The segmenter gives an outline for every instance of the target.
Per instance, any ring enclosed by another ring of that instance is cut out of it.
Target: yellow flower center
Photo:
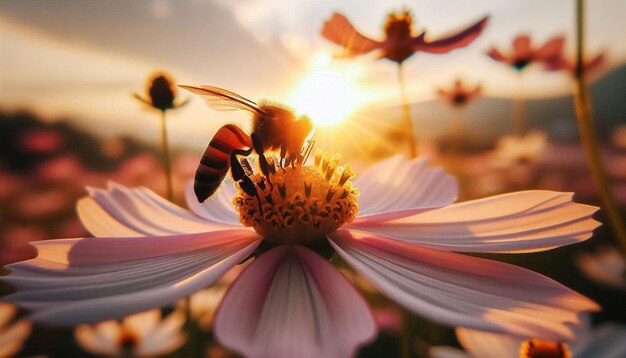
[[[317,152],[313,166],[305,166],[299,163],[283,168],[276,168],[273,160],[269,160],[269,170],[267,174],[261,173],[249,175],[256,188],[257,196],[251,195],[241,189],[232,201],[240,215],[240,220],[243,225],[253,228],[269,242],[275,244],[299,244],[306,245],[325,238],[326,234],[333,232],[346,223],[353,221],[358,211],[357,199],[358,193],[349,180],[355,176],[350,166],[339,166],[339,156],[332,157]]]
[[[568,344],[551,341],[545,341],[537,339],[530,339],[521,344],[520,350],[520,358],[570,358],[571,354],[567,345]]]

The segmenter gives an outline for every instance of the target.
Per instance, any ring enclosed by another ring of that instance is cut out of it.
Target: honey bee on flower
[[[128,188],[113,184],[106,190],[91,188],[88,196],[79,201],[77,209],[84,226],[97,237],[41,241],[33,243],[39,252],[37,258],[8,266],[12,274],[2,279],[18,288],[7,299],[33,311],[32,318],[40,323],[67,325],[111,319],[171,304],[212,284],[233,267],[248,258],[254,257],[228,290],[215,314],[213,332],[221,344],[248,357],[320,357],[348,357],[377,334],[375,319],[365,301],[328,259],[336,253],[385,295],[411,311],[443,324],[527,336],[539,336],[555,339],[570,338],[580,312],[598,310],[596,303],[548,278],[526,269],[461,253],[513,253],[541,251],[586,240],[598,224],[591,216],[598,208],[571,202],[572,194],[547,191],[525,191],[454,204],[458,190],[455,180],[440,169],[430,168],[424,159],[408,160],[398,155],[375,165],[358,177],[348,164],[342,164],[340,156],[318,152],[311,164],[303,160],[302,153],[287,166],[280,166],[281,157],[254,147],[260,166],[245,169],[248,184],[224,182],[211,198],[200,203],[190,182],[186,198],[190,210],[179,207],[145,188]]]

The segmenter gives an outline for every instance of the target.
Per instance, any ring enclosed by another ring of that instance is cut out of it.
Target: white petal
[[[262,255],[251,264],[231,287],[224,298],[215,318],[215,334],[221,343],[249,357],[351,357],[358,346],[372,338],[376,331],[375,322],[365,302],[345,278],[329,263],[308,249],[298,246],[280,246]]]
[[[571,350],[573,356],[583,358],[589,357],[598,358],[617,358],[626,357],[626,326],[609,323],[605,323],[596,328],[591,333],[582,340],[572,345]]]
[[[89,188],[90,196],[81,199],[77,205],[77,211],[82,224],[95,236],[101,237],[112,236],[123,236],[171,235],[185,233],[203,232],[228,229],[233,227],[208,222],[186,210],[175,205],[162,198],[147,188],[127,188],[123,186],[111,183],[108,190]]]
[[[240,225],[239,214],[235,209],[232,201],[237,192],[233,182],[229,180],[225,180],[214,195],[203,202],[199,203],[194,192],[192,180],[187,183],[185,195],[187,206],[197,215],[211,222],[227,225]]]
[[[495,332],[557,340],[572,337],[572,331],[568,324],[580,322],[577,317],[580,312],[599,308],[595,303],[552,280],[535,272],[508,264],[414,245],[371,234],[354,231],[340,230],[332,234],[331,243],[344,260],[369,279],[379,290],[405,307],[432,320],[445,324]]]
[[[494,333],[474,330],[458,327],[456,331],[457,338],[465,350],[470,353],[472,357],[481,358],[490,358],[513,357],[519,356],[519,352],[521,345],[526,339],[521,337]]]
[[[36,311],[32,319],[48,323],[68,325],[112,319],[170,304],[214,282],[229,269],[249,255],[259,243],[260,235],[242,229],[217,232],[171,236],[50,240],[34,243],[39,252],[38,258],[7,266],[13,273],[2,279],[18,288],[17,293],[7,296],[7,300]]]
[[[27,320],[23,319],[7,327],[2,328],[0,332],[0,357],[10,357],[21,350],[24,341],[28,338],[31,332],[31,323]]]
[[[119,348],[116,341],[119,333],[119,325],[114,332],[116,334],[113,336],[101,334],[98,326],[93,326],[84,324],[82,325],[78,325],[74,330],[74,337],[78,344],[84,349],[92,353],[113,356],[119,354]],[[107,325],[115,325],[116,323],[108,320]]]
[[[431,208],[440,207],[452,203],[458,195],[458,186],[455,179],[447,174],[440,168],[430,168],[426,159],[409,160],[402,156],[398,155],[383,161],[370,168],[354,181],[354,186],[359,189],[361,194],[358,199],[359,207],[359,216],[356,222],[363,222],[371,220],[381,220],[381,218],[401,217]]]
[[[161,320],[161,313],[160,309],[153,309],[143,312],[142,312],[125,317],[122,321],[122,324],[125,330],[130,331],[135,333],[139,339],[142,339],[148,334],[155,329]]]
[[[139,346],[136,351],[137,355],[142,356],[155,356],[169,353],[177,349],[184,344],[186,338],[182,330],[185,320],[185,312],[182,310],[176,310],[170,314],[155,326],[153,330],[143,338]]]
[[[429,349],[429,357],[432,358],[471,358],[471,356],[461,350],[454,348],[446,346],[434,346]],[[504,356],[499,358],[505,358]],[[515,357],[514,355],[510,357]]]
[[[346,227],[370,232],[418,244],[452,251],[469,252],[490,252],[505,253],[541,251],[579,242],[589,238],[599,223],[592,218],[593,213],[597,211],[597,207],[572,202],[572,193],[534,190],[518,192],[455,204],[394,220],[346,225]]]

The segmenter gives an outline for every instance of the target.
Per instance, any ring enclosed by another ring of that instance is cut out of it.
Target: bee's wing
[[[230,91],[217,87],[205,85],[197,87],[195,86],[179,85],[179,87],[187,90],[203,97],[210,108],[220,111],[243,110],[264,114],[264,112],[258,107],[256,103],[242,96]]]

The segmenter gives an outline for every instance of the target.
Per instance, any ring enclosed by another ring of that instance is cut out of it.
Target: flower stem
[[[525,135],[528,127],[527,121],[527,117],[526,100],[524,93],[523,78],[523,74],[519,73],[517,95],[513,102],[514,132],[515,136],[521,137]]]
[[[586,153],[592,176],[599,191],[602,203],[608,219],[622,249],[624,255],[626,258],[626,230],[624,227],[624,222],[615,201],[610,184],[607,178],[606,173],[601,157],[593,120],[591,102],[586,82],[584,67],[584,0],[576,0],[576,66],[574,76],[574,101],[581,140]]]
[[[169,201],[173,201],[172,175],[169,146],[168,142],[167,129],[166,114],[166,110],[161,110],[161,143],[163,154],[163,164],[165,172],[166,178],[166,196]]]
[[[401,349],[401,358],[411,358],[412,354],[411,355],[412,347],[412,331],[411,312],[404,308],[402,310],[402,326]]]
[[[412,159],[417,157],[417,145],[416,140],[414,134],[413,127],[410,110],[410,106],[408,101],[408,97],[404,73],[404,68],[401,62],[398,66],[398,78],[400,90],[403,111],[404,125],[406,132],[406,136],[408,140],[409,148],[409,158]]]

